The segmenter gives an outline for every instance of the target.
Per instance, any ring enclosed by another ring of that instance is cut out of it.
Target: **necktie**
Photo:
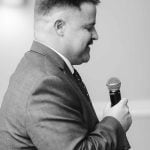
[[[79,74],[75,68],[74,71],[73,75],[75,79],[83,94],[87,96],[89,99],[89,95],[84,83],[83,82]]]

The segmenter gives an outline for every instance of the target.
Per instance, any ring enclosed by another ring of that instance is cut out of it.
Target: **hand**
[[[127,106],[128,101],[125,97],[124,99],[120,100],[120,102],[112,107],[111,108],[111,103],[109,102],[105,108],[103,112],[103,117],[111,116],[117,119],[121,124],[125,132],[128,130],[132,123],[131,113],[130,115],[128,104]]]

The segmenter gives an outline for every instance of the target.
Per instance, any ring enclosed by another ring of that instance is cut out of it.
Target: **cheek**
[[[74,32],[74,34],[70,36],[73,37],[69,39],[71,45],[72,42],[72,46],[77,50],[75,51],[81,51],[79,52],[83,51],[84,51],[84,50],[87,46],[87,45],[91,39],[91,34],[85,30],[81,30],[77,32]]]
[[[85,32],[85,34],[81,36],[80,36],[79,40],[80,46],[84,47],[83,48],[87,47],[88,44],[91,39],[91,38],[90,34]]]
[[[91,37],[91,33],[86,31],[83,37],[84,44],[85,42],[86,44],[87,45],[91,39],[92,35]]]

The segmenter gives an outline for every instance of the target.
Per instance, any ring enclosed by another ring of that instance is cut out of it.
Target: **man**
[[[90,57],[90,45],[93,44],[93,41],[98,39],[98,36],[94,26],[96,22],[96,5],[100,2],[97,0],[37,0],[35,4],[35,41],[34,41],[30,51],[26,53],[11,78],[8,89],[1,107],[0,116],[0,150],[19,150],[23,149],[32,150],[110,150],[126,150],[130,147],[126,137],[125,133],[129,128],[131,124],[131,118],[127,104],[127,99],[122,99],[118,104],[112,107],[108,104],[104,111],[104,117],[100,122],[97,118],[86,89],[73,65],[78,65],[89,61]]]

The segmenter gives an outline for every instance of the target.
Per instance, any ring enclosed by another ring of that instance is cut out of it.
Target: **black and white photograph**
[[[150,0],[0,0],[0,150],[149,150],[150,128]]]

